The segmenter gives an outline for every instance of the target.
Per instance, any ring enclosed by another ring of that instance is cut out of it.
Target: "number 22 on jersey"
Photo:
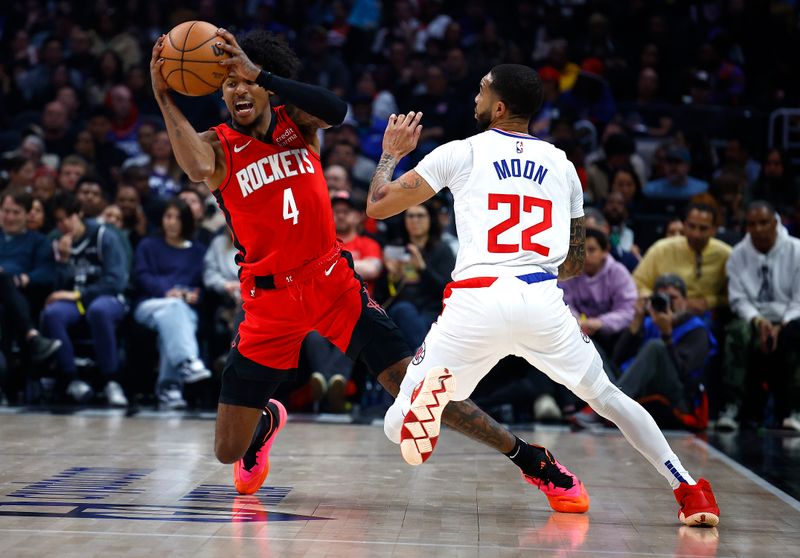
[[[299,211],[296,204],[291,188],[287,188],[284,190],[283,205],[283,216],[284,220],[292,219],[295,226],[298,223]]]
[[[515,253],[521,251],[532,251],[545,256],[549,255],[549,248],[532,240],[534,236],[552,227],[552,201],[528,196],[521,196],[514,194],[503,194],[489,193],[488,198],[488,210],[493,211],[500,211],[500,206],[509,205],[509,217],[490,229],[488,233],[488,252],[493,253]],[[531,213],[534,207],[540,207],[543,212],[542,221],[522,230],[519,243],[499,243],[499,235],[517,226],[520,222],[522,212]]]

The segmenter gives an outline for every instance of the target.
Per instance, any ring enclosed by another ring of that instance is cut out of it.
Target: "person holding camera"
[[[176,409],[185,408],[186,404],[182,394],[182,384],[200,381],[211,377],[211,373],[199,357],[199,349],[196,336],[198,320],[197,310],[202,282],[205,247],[201,244],[192,241],[195,225],[195,220],[187,203],[179,198],[173,198],[166,205],[162,218],[163,236],[146,237],[138,245],[134,259],[133,282],[139,297],[133,316],[135,321],[157,332],[160,366],[156,389],[160,409]]]
[[[691,312],[687,297],[687,286],[683,279],[675,274],[667,273],[659,276],[655,282],[652,295],[638,299],[633,321],[616,344],[613,359],[618,365],[622,373],[615,383],[623,393],[636,400],[656,395],[665,399],[668,406],[684,414],[696,412],[706,361],[716,350],[716,341],[706,323]]]

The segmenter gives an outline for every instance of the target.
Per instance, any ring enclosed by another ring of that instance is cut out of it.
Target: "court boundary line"
[[[767,491],[791,507],[796,511],[800,512],[800,502],[792,496],[750,470],[717,448],[705,441],[697,437],[693,437],[693,442],[707,451],[714,457],[718,459],[743,476],[761,488]]]
[[[60,535],[64,534],[110,536],[154,537],[203,538],[211,541],[215,539],[258,540],[286,542],[300,542],[317,543],[390,546],[446,548],[460,549],[509,550],[520,550],[549,551],[558,550],[560,548],[532,546],[509,546],[481,543],[471,545],[452,543],[430,543],[395,541],[374,541],[331,539],[290,538],[286,537],[260,537],[210,534],[152,533],[117,532],[66,530],[47,530],[0,528],[0,532],[36,533],[37,535],[54,534]],[[577,549],[568,551],[572,554],[605,555],[618,556],[630,556],[632,551],[594,550],[586,550]],[[674,558],[675,554],[651,553],[636,552],[637,555],[650,556],[658,558]],[[681,554],[681,558],[704,558],[708,555]],[[734,558],[733,555],[717,555],[716,558]]]

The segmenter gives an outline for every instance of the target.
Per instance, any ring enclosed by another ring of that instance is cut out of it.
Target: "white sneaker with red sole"
[[[449,402],[456,386],[455,379],[448,369],[443,367],[436,367],[429,370],[422,381],[415,388],[411,397],[410,408],[404,417],[401,432],[401,453],[406,462],[412,465],[419,465],[428,459],[432,453],[437,443],[441,427],[441,416],[445,407]]]

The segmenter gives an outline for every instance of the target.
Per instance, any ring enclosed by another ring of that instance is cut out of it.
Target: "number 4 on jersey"
[[[528,196],[520,196],[513,194],[493,194],[488,196],[488,209],[496,212],[501,204],[510,206],[509,217],[492,228],[488,232],[488,252],[493,253],[515,253],[520,251],[520,243],[522,251],[532,251],[544,256],[549,256],[549,247],[533,242],[534,236],[552,227],[552,201]],[[534,207],[540,207],[543,211],[542,221],[521,231],[521,242],[517,244],[500,243],[498,239],[499,235],[520,223],[521,211],[530,213]]]
[[[284,220],[292,219],[295,226],[298,222],[299,211],[296,204],[291,188],[287,188],[284,190],[283,207],[283,216]]]

